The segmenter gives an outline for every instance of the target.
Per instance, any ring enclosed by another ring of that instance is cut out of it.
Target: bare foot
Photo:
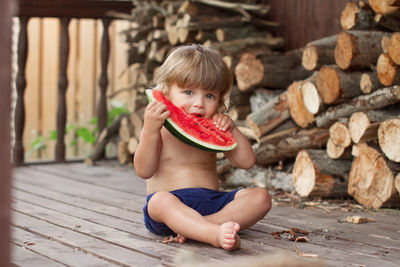
[[[223,224],[220,227],[218,235],[218,242],[221,247],[226,250],[231,251],[236,249],[239,248],[240,244],[240,239],[237,233],[239,231],[240,227],[241,226],[237,223],[233,222],[227,222]]]
[[[175,241],[179,243],[181,243],[181,244],[186,242],[186,237],[183,236],[179,234],[178,233],[176,238],[175,236]]]

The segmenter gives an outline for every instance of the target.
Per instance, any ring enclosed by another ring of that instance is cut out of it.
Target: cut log
[[[98,159],[100,159],[103,154],[105,150],[106,145],[107,145],[111,138],[117,134],[120,127],[121,120],[127,116],[126,114],[121,114],[118,118],[113,121],[107,128],[103,129],[96,141],[96,143],[92,153],[89,157],[87,162],[91,164],[91,165],[95,163]]]
[[[351,115],[349,122],[349,126],[350,134],[351,138],[354,143],[368,142],[374,140],[378,140],[377,131],[381,121],[383,121],[386,119],[394,118],[400,116],[400,111],[395,107],[389,107],[389,108],[377,110],[373,110],[365,112],[356,112]]]
[[[238,64],[235,68],[235,76],[239,89],[243,91],[252,90],[256,87],[273,88],[285,88],[291,84],[294,80],[302,80],[310,76],[311,72],[305,70],[301,64],[301,60],[302,50],[293,50],[285,53],[273,53],[257,56],[251,53],[247,53],[243,54]]]
[[[256,112],[266,104],[271,101],[284,92],[284,90],[271,90],[260,88],[261,89],[257,89],[250,95],[249,100],[251,107],[252,112]]]
[[[255,135],[259,137],[264,135],[282,123],[290,117],[290,115],[287,100],[287,96],[286,92],[279,95],[281,96],[276,97],[271,101],[266,104],[261,108],[255,112],[249,114],[246,119],[249,125],[252,129],[254,131]]]
[[[368,5],[360,6],[356,3],[348,2],[345,7],[341,14],[340,22],[342,29],[346,31],[351,30],[379,30],[382,28],[374,21],[375,14]]]
[[[328,157],[324,150],[309,150],[303,150],[298,153],[296,158],[293,170],[293,183],[297,193],[303,197],[315,196],[322,197],[340,197],[347,196],[347,185],[346,178],[351,166],[351,160],[334,160]]]
[[[381,45],[383,53],[388,53],[390,44],[391,37],[389,36],[384,36],[381,40]]]
[[[390,39],[389,47],[388,51],[389,55],[395,64],[400,65],[400,33],[397,32],[392,35]]]
[[[395,181],[395,187],[398,193],[400,194],[400,174],[399,172],[396,176]]]
[[[362,72],[345,72],[341,70],[336,66],[323,66],[318,73],[316,82],[318,91],[324,104],[330,104],[342,102],[347,99],[352,98],[361,94],[360,83]]]
[[[400,80],[400,70],[399,66],[396,65],[388,54],[381,54],[378,59],[376,67],[379,80],[382,85],[386,86],[390,86],[395,84],[399,84]]]
[[[134,138],[136,137],[131,137],[129,140],[127,148],[129,153],[130,154],[134,154],[136,151],[138,144],[138,139]]]
[[[334,106],[329,107],[327,110],[316,116],[316,125],[319,127],[328,127],[340,118],[347,118],[351,116],[354,112],[362,111],[366,111],[380,109],[396,103],[400,102],[400,86],[393,86],[380,89],[368,95],[362,95],[344,103]]]
[[[381,153],[370,147],[365,143],[354,145],[352,153],[355,158],[353,161],[349,177],[348,186],[348,193],[356,199],[361,204],[365,207],[370,208],[378,209],[382,206],[391,206],[397,202],[397,206],[400,204],[397,193],[395,193],[394,182],[394,177],[393,173],[388,166],[385,159]]]
[[[347,159],[351,158],[351,147],[345,147],[338,145],[334,144],[334,143],[330,137],[327,142],[327,144],[326,151],[329,158],[334,159]]]
[[[303,130],[296,132],[290,132],[284,136],[280,136],[273,139],[270,139],[260,144],[255,150],[256,155],[256,159],[257,164],[262,166],[267,165],[278,162],[282,160],[291,159],[296,157],[297,153],[303,149],[308,149],[325,147],[329,134],[327,129],[314,128],[310,130]]]
[[[335,49],[335,61],[338,66],[343,70],[352,69],[360,69],[371,68],[371,66],[375,65],[379,55],[383,53],[381,45],[377,45],[384,35],[389,35],[389,33],[378,31],[350,31],[348,32],[343,32],[338,35],[337,43]]]
[[[117,157],[120,163],[120,164],[124,165],[128,163],[133,160],[132,156],[129,154],[128,147],[128,142],[122,141],[122,140],[118,142],[117,149]]]
[[[386,29],[391,31],[393,32],[400,31],[399,18],[397,17],[389,16],[391,15],[376,14],[374,18],[375,22]]]
[[[319,94],[316,85],[316,80],[312,80],[314,81],[309,81],[304,83],[301,88],[301,92],[303,97],[303,102],[306,109],[312,114],[316,114],[320,112],[325,109],[325,107]]]
[[[119,135],[122,141],[123,140],[125,142],[129,142],[129,139],[133,136],[134,132],[134,126],[129,122],[129,118],[128,117],[124,117],[121,121],[121,124],[119,130]]]
[[[306,80],[302,81],[295,81],[288,87],[287,92],[287,100],[291,117],[295,121],[297,125],[303,128],[307,127],[315,121],[314,115],[308,111],[304,104],[303,97],[301,89],[303,84],[309,80],[315,80],[315,75]]]
[[[374,11],[379,14],[390,15],[395,15],[399,13],[400,2],[397,0],[369,0],[369,4]]]
[[[334,50],[337,40],[337,35],[327,37],[308,43],[305,48],[302,55],[302,63],[303,67],[307,70],[313,70],[320,69],[321,66],[326,65],[330,65],[335,63],[334,54]]]
[[[329,137],[332,142],[336,145],[345,148],[351,145],[352,141],[349,129],[346,123],[338,121],[333,124],[329,127]]]
[[[399,118],[386,120],[381,123],[378,130],[378,135],[379,145],[386,157],[395,162],[400,162],[400,116]]]
[[[376,70],[375,70],[371,72],[366,72],[362,74],[360,81],[360,88],[361,92],[365,94],[369,94],[378,89],[383,87],[379,80],[378,75]]]

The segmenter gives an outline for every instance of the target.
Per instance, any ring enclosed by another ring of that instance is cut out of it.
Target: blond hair
[[[219,111],[222,112],[227,109],[229,101],[229,96],[233,82],[232,74],[222,59],[221,55],[217,51],[199,44],[192,44],[188,45],[183,45],[176,48],[171,52],[163,64],[155,71],[154,82],[167,94],[169,86],[176,84],[181,88],[198,88],[218,92],[219,96]]]

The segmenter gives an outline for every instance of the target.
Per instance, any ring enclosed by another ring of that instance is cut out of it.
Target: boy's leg
[[[232,221],[226,221],[220,224],[208,220],[196,211],[182,203],[176,196],[168,192],[158,192],[153,195],[148,204],[148,212],[151,218],[155,221],[164,223],[176,233],[180,236],[181,240],[185,237],[195,240],[211,244],[217,247],[221,247],[227,250],[232,250],[238,248],[240,244],[240,240],[237,234],[241,225]]]
[[[271,199],[269,194],[267,190],[263,188],[249,188],[245,189],[242,189],[237,192],[233,200],[227,204],[224,208],[217,212],[213,214],[203,217],[212,222],[218,224],[228,221],[233,221],[239,223],[241,229],[246,229],[250,227],[263,218],[267,214],[271,207]]]

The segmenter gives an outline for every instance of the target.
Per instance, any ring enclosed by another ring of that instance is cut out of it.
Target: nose
[[[195,98],[194,105],[196,107],[201,107],[201,109],[204,105],[204,101],[203,96],[198,96]]]

